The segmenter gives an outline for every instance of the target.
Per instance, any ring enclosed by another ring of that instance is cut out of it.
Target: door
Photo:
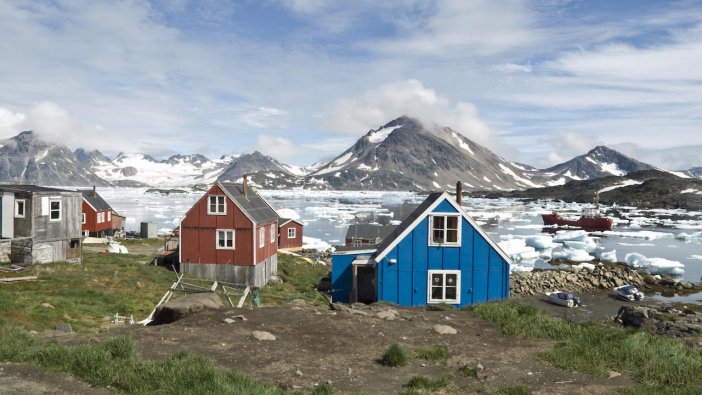
[[[375,266],[369,265],[359,265],[357,268],[357,274],[356,278],[357,282],[356,286],[357,294],[357,301],[363,303],[373,303],[377,301],[376,291],[377,287],[376,273]]]

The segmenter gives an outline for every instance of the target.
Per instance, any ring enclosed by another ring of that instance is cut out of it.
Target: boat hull
[[[610,218],[604,217],[581,217],[576,220],[571,220],[560,217],[558,214],[542,214],[542,218],[545,226],[546,225],[569,226],[576,227],[588,230],[611,230],[614,221]]]

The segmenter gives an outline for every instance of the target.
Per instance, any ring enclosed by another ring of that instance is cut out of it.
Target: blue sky
[[[700,122],[702,111],[702,1],[482,1],[342,1],[324,0],[238,1],[55,1],[0,1],[0,37],[0,77],[0,137],[7,138],[24,129],[34,129],[46,139],[76,147],[95,148],[112,155],[122,151],[164,156],[177,152],[198,152],[211,157],[259,150],[286,162],[303,165],[340,153],[361,135],[403,114],[450,127],[510,159],[542,168],[582,153],[598,144],[607,144],[644,159],[657,149],[685,146],[687,154],[667,167],[682,167],[702,160],[689,146],[702,145]]]

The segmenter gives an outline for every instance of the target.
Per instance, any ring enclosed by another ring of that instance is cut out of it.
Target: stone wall
[[[515,295],[533,295],[539,293],[551,292],[555,290],[576,292],[581,291],[603,289],[609,289],[626,284],[631,284],[641,287],[644,283],[644,276],[635,270],[624,265],[612,264],[600,264],[592,270],[572,268],[571,270],[541,270],[529,272],[515,272],[510,274],[510,294]]]

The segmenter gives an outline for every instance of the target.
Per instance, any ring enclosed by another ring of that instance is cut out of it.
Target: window
[[[259,247],[264,247],[265,239],[265,229],[266,228],[262,227],[260,228],[259,229]]]
[[[270,242],[273,243],[276,241],[276,232],[275,227],[276,229],[276,224],[272,224],[270,227]]]
[[[460,278],[461,272],[458,270],[428,270],[428,303],[439,303],[460,304]]]
[[[61,219],[61,200],[50,200],[50,221],[60,221]]]
[[[107,220],[108,222],[111,221],[111,211],[108,211],[107,214]]]
[[[81,213],[81,224],[86,224],[86,215],[85,213]]]
[[[26,205],[26,201],[23,199],[19,199],[21,200],[15,200],[15,218],[25,218]]]
[[[235,233],[234,230],[221,230],[217,229],[217,240],[216,249],[235,249],[234,236]]]
[[[461,217],[458,215],[432,215],[430,218],[430,226],[431,230],[430,235],[430,245],[456,246],[460,245],[460,222]]]
[[[296,238],[296,229],[294,228],[288,228],[288,238]]]
[[[103,222],[102,217],[102,213],[98,212],[96,215],[96,221],[97,223],[101,223]]]
[[[226,203],[225,196],[221,195],[213,195],[208,197],[208,215],[226,215]]]

